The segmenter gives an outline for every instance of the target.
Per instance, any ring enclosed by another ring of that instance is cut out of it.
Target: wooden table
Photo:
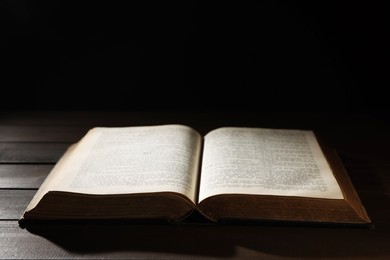
[[[211,112],[185,112],[73,111],[2,111],[0,115],[0,259],[95,259],[162,258],[167,259],[264,258],[268,259],[325,258],[379,259],[390,259],[390,120],[382,113],[296,113],[215,111]],[[164,124],[175,123],[187,124],[204,133],[218,126],[248,126],[313,129],[321,134],[338,152],[358,193],[375,225],[373,228],[282,225],[273,224],[209,226],[205,225],[170,226],[157,224],[147,225],[123,223],[46,225],[31,231],[19,227],[18,221],[23,211],[53,166],[68,146],[82,137],[88,129],[94,126],[123,126]]]

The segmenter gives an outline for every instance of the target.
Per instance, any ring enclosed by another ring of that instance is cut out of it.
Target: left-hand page
[[[53,169],[29,205],[27,211],[35,207],[41,198],[49,191],[60,191],[90,194],[125,194],[155,192],[176,192],[184,195],[194,202],[196,197],[200,155],[202,140],[200,134],[190,127],[179,125],[161,125],[159,126],[125,127],[97,127],[92,129],[76,144],[72,145]]]

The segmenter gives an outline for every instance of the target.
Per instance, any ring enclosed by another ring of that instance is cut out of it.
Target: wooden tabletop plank
[[[123,258],[129,259],[134,258],[149,259],[153,258],[166,259],[227,259],[318,259],[351,258],[385,259],[390,256],[390,249],[387,238],[390,227],[385,225],[381,230],[356,228],[335,228],[280,226],[265,225],[251,226],[232,225],[226,226],[180,226],[158,225],[137,225],[123,224],[99,225],[95,224],[49,225],[34,226],[22,230],[15,221],[0,221],[0,245],[6,250],[0,250],[0,258],[37,259],[59,258],[78,259],[91,258],[89,259],[106,258],[112,259]]]
[[[0,189],[38,189],[50,171],[54,166],[53,164],[43,165],[27,164],[29,165],[11,164],[0,164]]]
[[[83,137],[90,128],[91,127],[79,126],[8,126],[0,125],[0,142],[76,142]]]
[[[38,190],[0,190],[0,220],[16,220],[20,219],[28,204],[31,200],[37,191]]]
[[[0,226],[0,244],[8,249],[0,251],[0,259],[8,258],[29,259],[131,259],[200,259],[215,259],[219,257],[234,256],[234,246],[225,238],[223,234],[214,229],[211,233],[200,240],[200,236],[206,231],[205,227],[182,227],[151,225],[144,226],[136,225],[66,225],[33,227],[29,230],[20,228],[16,221],[1,221]],[[254,254],[262,256],[262,252]],[[212,243],[219,240],[220,244]]]
[[[43,163],[56,163],[63,154],[70,144],[68,143],[0,143],[0,163],[34,163],[38,164]]]
[[[0,259],[47,259],[51,258],[56,259],[63,259],[70,255],[64,249],[55,245],[47,239],[32,234],[26,230],[21,229],[18,225],[17,221],[0,221],[0,243],[1,247],[0,252]]]

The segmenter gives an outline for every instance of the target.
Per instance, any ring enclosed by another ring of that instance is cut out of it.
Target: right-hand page
[[[199,202],[208,197],[219,194],[248,194],[294,196],[298,196],[318,198],[343,199],[343,195],[313,132],[304,130],[293,130],[237,127],[224,127],[212,131],[205,135],[199,197]]]

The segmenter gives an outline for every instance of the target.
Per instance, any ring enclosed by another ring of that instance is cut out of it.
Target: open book
[[[281,221],[359,224],[369,224],[370,220],[353,186],[337,156],[322,147],[312,131],[237,127],[221,127],[209,132],[203,138],[195,129],[182,125],[161,125],[157,126],[92,128],[78,143],[71,146],[52,170],[24,212],[22,220],[57,220],[106,219],[146,220],[163,219],[173,222],[181,222],[196,214],[211,222],[236,221]]]

